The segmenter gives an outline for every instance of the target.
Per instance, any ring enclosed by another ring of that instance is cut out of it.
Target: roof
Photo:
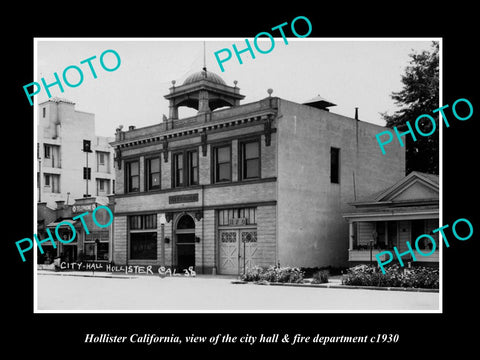
[[[203,70],[198,72],[197,72],[187,77],[183,83],[183,85],[191,84],[192,83],[203,80],[207,80],[218,84],[226,85],[225,81],[218,75],[210,71]]]
[[[66,223],[68,223],[74,226],[79,222],[77,220],[69,219],[57,219],[57,221],[50,223],[46,226],[50,228],[57,227],[58,224],[62,223],[66,224],[61,226],[67,226]]]
[[[42,104],[48,102],[52,102],[59,103],[61,102],[75,105],[75,102],[72,101],[65,98],[56,97],[52,97],[47,100],[39,104]]]
[[[439,192],[439,179],[438,175],[432,174],[417,171],[413,171],[393,185],[351,203],[350,204],[355,206],[362,205],[372,205],[376,203],[385,202],[392,202],[392,198],[393,198],[400,193],[416,182],[420,182],[434,191]]]

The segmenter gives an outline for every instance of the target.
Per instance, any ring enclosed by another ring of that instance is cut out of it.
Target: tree
[[[430,51],[425,50],[420,53],[413,53],[409,55],[411,59],[402,77],[403,89],[398,92],[392,92],[391,97],[400,108],[391,115],[385,113],[381,114],[386,123],[386,127],[396,127],[400,133],[408,130],[406,123],[408,121],[413,129],[416,118],[424,113],[436,118],[436,130],[432,135],[424,137],[415,132],[416,140],[415,142],[409,134],[402,138],[406,144],[406,173],[413,171],[420,171],[429,173],[438,174],[439,170],[439,118],[431,112],[439,107],[439,42],[432,42],[432,47]],[[429,133],[434,125],[427,119],[423,117],[418,123],[420,130],[424,133]]]

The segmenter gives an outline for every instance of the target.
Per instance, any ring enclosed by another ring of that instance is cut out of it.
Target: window
[[[60,193],[60,175],[52,175],[52,192],[55,193]]]
[[[221,182],[231,181],[231,149],[229,145],[228,146],[216,147],[213,152],[214,156],[214,161],[213,159],[214,167],[214,183]]]
[[[130,216],[130,221],[129,226],[130,224],[130,230],[154,229],[157,229],[157,218],[156,214],[149,214],[147,215],[138,215]]]
[[[339,178],[340,170],[339,172],[340,166],[340,149],[331,147],[330,156],[331,154],[331,172],[330,170],[331,183],[335,183],[338,184],[339,182]]]
[[[44,187],[48,188],[43,190],[51,193],[60,193],[60,175],[56,174],[44,174]]]
[[[97,165],[96,172],[101,172],[110,173],[110,163],[109,165],[110,154],[107,152],[100,151],[96,151]]]
[[[50,159],[51,155],[51,146],[46,144],[44,144],[44,156],[46,159]]]
[[[187,186],[198,185],[198,150],[187,150],[186,151],[180,152],[173,155],[173,177],[172,181],[173,187],[178,187]]]
[[[84,251],[85,260],[93,260],[108,261],[109,243],[109,231],[90,231],[90,234],[85,234]]]
[[[138,233],[130,233],[130,259],[153,260],[157,259],[157,232],[142,232]]]
[[[137,161],[133,161],[135,162],[130,162],[126,164],[126,178],[127,192],[138,192],[139,190],[139,162]]]
[[[249,179],[260,178],[260,143],[257,139],[256,141],[245,142],[240,144],[240,161],[241,167],[240,172],[242,180]]]
[[[43,118],[45,118],[46,114],[46,108],[44,107],[42,108]]]
[[[45,159],[49,159],[49,161],[44,160],[44,165],[48,167],[52,167],[59,168],[61,167],[60,160],[60,146],[56,145],[47,144],[43,144],[44,146],[44,157]]]
[[[198,152],[196,151],[188,151],[187,154],[187,165],[188,173],[187,184],[190,185],[197,185],[198,183]]]
[[[146,161],[146,171],[147,189],[149,190],[160,189],[161,180],[160,169],[160,158],[156,157],[158,158],[154,158],[148,159]]]
[[[223,209],[217,211],[218,217],[218,226],[227,226],[250,225],[256,225],[256,208],[233,208],[231,209]]]
[[[129,217],[130,233],[130,259],[148,259],[157,260],[157,214],[148,214],[146,215],[137,215]]]
[[[97,195],[102,195],[109,194],[110,192],[110,180],[108,179],[101,179],[97,178]]]
[[[174,162],[173,167],[174,165],[174,170],[173,175],[174,173],[174,178],[173,183],[174,181],[174,187],[179,187],[184,185],[184,181],[183,162],[183,153],[179,153],[174,155]]]

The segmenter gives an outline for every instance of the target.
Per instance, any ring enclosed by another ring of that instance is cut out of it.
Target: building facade
[[[95,114],[75,110],[75,103],[64,99],[52,98],[38,105],[37,124],[37,190],[38,194],[37,201],[45,204],[55,210],[57,201],[63,201],[65,205],[73,204],[74,200],[81,198],[85,195],[94,196],[99,203],[108,204],[108,195],[112,194],[114,190],[115,172],[113,158],[113,149],[109,143],[114,138],[95,136]],[[83,151],[83,140],[89,140],[91,152],[87,153]]]
[[[173,86],[165,97],[170,103],[169,117],[161,123],[142,128],[117,129],[115,141],[110,144],[115,148],[116,176],[114,234],[112,247],[113,261],[116,265],[150,265],[175,267],[181,270],[192,266],[198,273],[217,274],[242,274],[248,267],[273,265],[310,267],[331,265],[339,266],[347,263],[348,227],[341,214],[351,207],[348,203],[359,197],[393,184],[404,176],[405,157],[403,148],[392,149],[387,155],[382,155],[375,141],[375,135],[384,129],[379,126],[332,113],[327,108],[334,105],[319,97],[302,105],[270,95],[263,100],[241,105],[239,101],[244,98],[236,84],[229,86],[217,75],[205,69],[188,77],[181,86]],[[196,116],[178,119],[178,109],[181,105],[198,109]]]
[[[414,250],[416,263],[427,263],[438,266],[439,260],[439,237],[438,232],[432,232],[439,227],[439,184],[438,175],[436,175],[413,171],[407,176],[391,186],[351,203],[355,209],[343,215],[349,224],[349,241],[348,258],[350,263],[354,264],[371,262],[376,263],[376,255],[386,250],[393,251],[394,246],[401,253],[408,251],[407,240]],[[420,255],[415,247],[416,239],[422,234],[429,234],[435,241],[435,246],[424,237],[417,245],[421,251]],[[411,255],[405,255],[402,259],[405,263],[414,261]]]
[[[53,265],[55,258],[66,264],[91,262],[109,264],[112,258],[111,247],[113,231],[113,226],[101,227],[94,223],[107,224],[111,221],[110,214],[104,209],[95,210],[100,205],[93,196],[76,200],[73,204],[67,205],[62,201],[58,201],[55,209],[48,207],[46,203],[39,203],[37,207],[37,235],[39,239],[47,239],[49,236],[47,228],[55,242],[46,241],[41,244],[42,252],[37,246],[37,265]],[[56,231],[60,237],[64,241],[57,240]],[[75,219],[75,218],[87,212],[88,214]],[[95,222],[92,216],[95,211]],[[111,209],[111,203],[107,205]],[[76,230],[74,235],[72,229]]]

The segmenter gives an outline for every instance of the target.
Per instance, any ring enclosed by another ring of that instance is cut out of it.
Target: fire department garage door
[[[255,256],[257,252],[257,233],[255,229],[233,229],[229,230],[219,230],[219,265],[221,274],[225,274],[236,275],[244,273],[245,269],[249,269],[255,265]]]

